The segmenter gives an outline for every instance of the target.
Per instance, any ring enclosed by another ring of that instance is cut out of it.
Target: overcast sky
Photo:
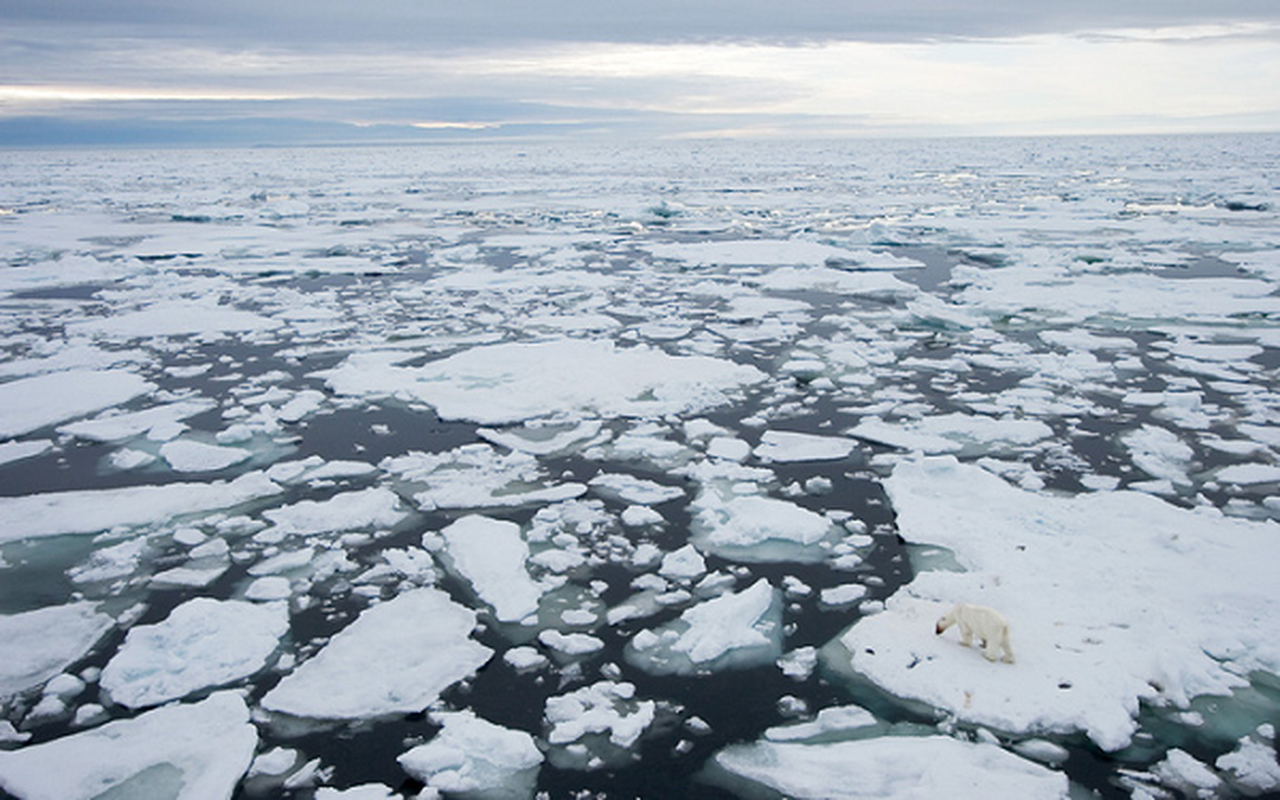
[[[194,131],[206,138],[238,130],[245,136],[332,136],[359,130],[485,135],[631,134],[649,136],[937,135],[1280,130],[1280,0],[789,0],[771,3],[719,0],[493,0],[0,0],[0,145],[67,129],[123,141]]]

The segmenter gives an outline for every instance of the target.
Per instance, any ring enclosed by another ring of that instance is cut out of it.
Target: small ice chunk
[[[529,646],[520,646],[508,650],[504,655],[504,661],[518,671],[524,671],[538,669],[547,664],[549,660],[534,648]]]
[[[1164,759],[1151,767],[1151,773],[1165,785],[1186,793],[1190,796],[1210,797],[1221,783],[1221,779],[1208,767],[1183,750],[1175,748],[1169,751]]]
[[[406,773],[435,790],[450,793],[472,793],[515,798],[532,796],[539,769],[544,757],[529,733],[499,726],[478,717],[471,711],[433,713],[430,720],[443,727],[433,739],[400,755],[397,760]]]
[[[718,436],[711,439],[707,446],[707,454],[714,458],[737,462],[745,461],[751,453],[751,447],[749,443],[735,437]]]
[[[252,674],[262,668],[288,628],[288,613],[284,605],[257,605],[234,600],[220,601],[210,598],[195,598],[174,609],[163,622],[133,627],[118,651],[102,671],[101,684],[110,694],[113,701],[131,708],[153,705],[180,698],[204,688],[226,684]]]
[[[807,680],[812,674],[818,663],[817,652],[816,648],[811,646],[804,646],[785,654],[777,659],[777,665],[787,677],[800,681]]]
[[[728,593],[689,608],[677,619],[653,631],[640,631],[627,646],[626,657],[635,665],[654,674],[683,673],[730,667],[745,667],[771,663],[781,655],[781,602],[777,592],[767,580],[762,578],[750,587],[738,593]]]
[[[1280,789],[1280,766],[1277,762],[1277,753],[1273,745],[1246,736],[1240,740],[1236,749],[1218,758],[1215,762],[1217,768],[1229,774],[1232,782],[1252,794],[1262,794]]]
[[[332,787],[320,787],[316,789],[313,800],[401,800],[402,795],[384,784],[378,783],[367,783],[340,790]]]
[[[555,651],[569,656],[586,655],[600,651],[604,646],[604,642],[599,638],[583,633],[572,633],[566,634],[553,629],[543,630],[537,638],[542,644]]]
[[[766,730],[764,738],[771,741],[808,741],[835,734],[840,734],[877,725],[878,721],[872,713],[858,705],[845,705],[825,708],[819,711],[814,720],[773,727]]]
[[[366,489],[339,493],[323,501],[306,500],[284,507],[266,511],[263,516],[272,522],[278,532],[288,534],[313,534],[371,528],[392,528],[408,515],[400,509],[400,498],[390,489],[383,487],[374,487]]]
[[[319,653],[282,680],[261,702],[263,708],[296,716],[324,719],[359,719],[395,713],[419,712],[431,704],[445,688],[472,674],[488,661],[493,651],[469,638],[475,623],[475,613],[453,602],[445,593],[433,588],[419,588],[371,608],[333,637]]]
[[[706,573],[706,566],[705,559],[692,544],[687,544],[677,550],[665,555],[658,571],[663,577],[673,580],[693,580]]]
[[[192,440],[182,439],[168,442],[160,447],[160,455],[177,472],[216,472],[247,460],[252,456],[252,452],[247,449],[214,445]]]
[[[866,596],[868,589],[864,584],[852,583],[825,588],[820,591],[820,602],[823,606],[835,608],[853,604],[860,601]]]
[[[0,442],[0,466],[44,454],[53,448],[53,442],[46,439],[41,440]]]
[[[637,505],[631,505],[626,508],[621,515],[621,519],[624,525],[630,528],[639,528],[659,526],[665,524],[665,519],[662,514],[647,506]]]
[[[291,583],[288,578],[280,576],[268,576],[255,579],[245,590],[245,599],[260,602],[267,602],[288,599],[291,595]]]
[[[761,443],[753,452],[761,461],[785,463],[807,461],[819,461],[840,460],[846,458],[858,447],[857,440],[841,437],[825,436],[787,431],[767,431],[762,434]]]
[[[607,734],[609,743],[624,749],[632,747],[655,719],[657,705],[651,700],[638,701],[634,698],[635,685],[625,682],[601,681],[567,694],[548,698],[545,709],[545,718],[549,728],[547,739],[553,745],[563,745],[579,741],[592,734]]]
[[[28,800],[88,800],[108,794],[123,797],[171,797],[230,798],[253,758],[259,738],[243,699],[235,692],[220,692],[199,703],[164,706],[131,719],[109,722],[97,728],[10,752],[0,752],[0,789]]]

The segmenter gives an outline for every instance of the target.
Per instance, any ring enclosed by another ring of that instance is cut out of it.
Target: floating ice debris
[[[520,646],[508,650],[504,655],[504,661],[517,670],[524,671],[540,668],[548,663],[547,657],[538,652],[536,648],[529,646]]]
[[[820,604],[826,607],[838,607],[850,605],[863,599],[868,591],[868,587],[861,584],[851,583],[837,586],[823,588],[820,592]]]
[[[315,800],[401,800],[402,795],[384,784],[378,783],[367,783],[341,790],[331,787],[320,787],[316,789],[314,796]]]
[[[368,489],[340,493],[321,501],[305,500],[291,505],[269,510],[262,515],[274,525],[267,531],[284,535],[305,535],[370,528],[388,529],[393,527],[408,515],[400,509],[400,499],[393,491],[383,487],[373,487]]]
[[[402,768],[411,776],[437,791],[517,799],[532,797],[539,768],[544,758],[530,734],[496,725],[478,717],[472,711],[432,713],[431,720],[442,728],[433,739],[402,754],[397,759]]]
[[[627,502],[640,505],[654,505],[685,497],[683,488],[663,484],[629,475],[618,473],[601,473],[587,482],[591,489],[606,496],[615,497]]]
[[[4,641],[4,657],[0,659],[0,699],[37,685],[60,673],[65,667],[83,656],[115,624],[112,618],[95,610],[94,603],[76,602],[59,606],[51,606],[16,614],[0,615],[0,641]]]
[[[669,579],[676,580],[693,580],[705,574],[706,570],[705,560],[695,547],[689,543],[684,546],[664,556],[659,570],[659,574]]]
[[[1064,800],[1068,797],[1067,777],[990,744],[974,744],[942,736],[920,737],[896,736],[819,744],[766,741],[728,747],[715,755],[708,779],[733,789],[742,779],[799,800],[840,798],[844,800],[898,798],[948,797],[962,800],[993,797]]]
[[[564,695],[547,698],[545,709],[548,742],[557,750],[551,754],[557,766],[582,769],[594,769],[634,757],[628,752],[655,720],[657,708],[653,700],[636,700],[634,684],[625,682],[601,681]]]
[[[905,449],[933,454],[956,452],[984,453],[1028,446],[1054,435],[1052,429],[1042,421],[1027,419],[1000,419],[986,416],[955,413],[895,423],[890,423],[876,417],[866,418],[847,433],[852,436]]]
[[[1164,759],[1151,767],[1151,772],[1164,785],[1175,789],[1189,797],[1212,797],[1222,782],[1212,769],[1181,749],[1175,748],[1167,753]]]
[[[691,505],[694,515],[694,542],[702,551],[744,561],[817,561],[823,558],[823,552],[815,546],[834,531],[834,525],[829,519],[789,501],[756,495],[726,497],[715,487],[705,488]]]
[[[905,539],[949,548],[965,572],[922,570],[908,588],[888,598],[885,612],[859,620],[823,653],[829,667],[856,673],[902,699],[925,703],[969,722],[1012,733],[1083,731],[1106,751],[1125,747],[1137,729],[1139,703],[1184,707],[1197,695],[1229,695],[1253,669],[1280,675],[1280,647],[1263,633],[1280,625],[1280,600],[1276,600],[1271,565],[1280,559],[1280,540],[1274,524],[1228,518],[1213,510],[1184,510],[1147,495],[1125,492],[1059,497],[1022,492],[983,470],[943,457],[900,463],[886,485]],[[1010,619],[1017,665],[989,664],[976,652],[934,635],[934,620],[960,599],[998,608]]]
[[[25,800],[88,800],[108,794],[123,797],[151,797],[230,798],[251,762],[258,742],[257,731],[249,719],[249,711],[241,697],[233,692],[220,692],[199,703],[171,705],[150,711],[132,719],[113,721],[93,729],[11,752],[0,752],[0,788]]]
[[[278,645],[289,624],[287,608],[282,604],[258,605],[233,600],[221,601],[208,598],[194,598],[175,608],[164,621],[153,625],[139,625],[130,629],[123,644],[103,670],[100,683],[115,702],[131,708],[139,708],[181,698],[201,689],[223,685],[250,675],[262,668]]]
[[[53,442],[46,439],[40,440],[0,442],[0,465],[6,464],[42,455],[53,448]]]
[[[281,493],[282,489],[258,470],[232,480],[206,483],[180,483],[95,490],[78,490],[0,498],[0,517],[6,521],[0,529],[0,542],[67,534],[88,534],[123,526],[130,527],[159,524],[179,516],[232,507]]]
[[[118,370],[72,370],[34,376],[0,383],[0,438],[11,438],[127,402],[134,398],[154,391],[157,386],[133,372]]]
[[[604,648],[604,642],[599,638],[583,633],[570,633],[566,634],[554,629],[540,631],[538,641],[555,652],[568,656],[582,656],[598,652]]]
[[[590,419],[570,423],[556,424],[526,422],[523,426],[501,429],[483,428],[477,429],[477,435],[490,442],[509,449],[542,456],[557,453],[575,446],[580,446],[592,440],[600,433],[602,426],[600,420]]]
[[[382,460],[380,467],[409,483],[410,490],[421,484],[427,488],[414,492],[413,499],[422,509],[507,507],[572,499],[586,493],[588,487],[578,483],[556,483],[547,479],[539,462],[532,454],[515,451],[503,455],[486,443],[461,446],[449,452],[434,454],[415,452]]]
[[[212,302],[163,301],[139,310],[120,313],[108,317],[86,319],[68,325],[68,330],[75,333],[113,340],[126,340],[159,337],[193,336],[207,340],[223,338],[228,334],[269,331],[281,327],[281,322],[255,313],[217,304],[216,299]]]
[[[686,262],[698,266],[719,266],[819,265],[829,261],[850,261],[856,256],[852,251],[831,245],[800,239],[740,239],[736,240],[692,242],[648,242],[643,248],[658,258]],[[913,265],[908,261],[905,266]]]
[[[508,424],[577,410],[604,416],[650,416],[698,411],[727,403],[733,391],[763,381],[764,374],[752,367],[702,356],[673,356],[647,347],[617,348],[612,341],[562,340],[533,344],[511,343],[473,348],[417,368],[393,366],[404,354],[357,354],[324,375],[327,383],[337,394],[359,396],[395,395],[430,403],[442,418],[474,421],[486,425]]]
[[[536,613],[543,590],[529,575],[526,566],[529,556],[529,548],[515,523],[471,515],[455,521],[442,531],[450,564],[471,586],[481,600],[493,608],[495,617],[502,622],[520,622]]]
[[[177,472],[216,472],[247,460],[253,455],[251,451],[241,448],[220,446],[193,440],[182,439],[168,442],[161,446],[159,454]]]
[[[1122,440],[1129,451],[1134,465],[1155,479],[1170,481],[1176,485],[1189,485],[1190,481],[1187,473],[1193,456],[1193,449],[1169,429],[1147,424],[1122,436]]]
[[[1269,743],[1247,735],[1240,740],[1235,750],[1221,756],[1214,762],[1216,767],[1228,776],[1229,780],[1246,794],[1253,796],[1275,791],[1280,788],[1280,765],[1277,761],[1277,753],[1273,741]]]
[[[633,637],[626,650],[627,661],[649,672],[657,674],[705,672],[728,668],[740,668],[772,663],[781,655],[781,596],[766,579],[760,579],[750,587],[737,593],[727,593],[687,609],[678,619],[653,630],[643,630]]]
[[[842,437],[822,436],[795,432],[770,430],[763,433],[761,437],[761,443],[754,451],[755,456],[765,462],[787,462],[841,460],[848,457],[858,446],[856,441]]]
[[[132,412],[111,413],[91,419],[69,423],[58,427],[58,432],[93,441],[116,442],[145,434],[157,428],[172,426],[180,421],[216,408],[216,402],[202,398],[179,401]]]
[[[431,587],[414,590],[364,611],[357,620],[335,635],[320,652],[297,668],[263,698],[262,707],[293,716],[323,719],[352,719],[421,711],[432,703],[444,689],[472,674],[490,659],[492,651],[469,638],[475,623],[475,613],[451,601],[444,593]]]
[[[1243,485],[1249,485],[1269,483],[1280,483],[1280,466],[1269,464],[1250,463],[1231,465],[1217,470],[1214,474],[1215,479],[1224,483]]]
[[[777,742],[815,742],[847,735],[853,731],[875,727],[880,723],[871,712],[857,705],[847,705],[822,708],[813,720],[773,727],[765,730],[764,739]]]

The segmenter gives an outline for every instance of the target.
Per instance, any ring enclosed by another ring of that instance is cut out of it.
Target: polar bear
[[[1000,651],[1004,651],[1002,660],[1011,664],[1016,661],[1011,647],[1008,622],[1000,613],[991,608],[965,603],[959,603],[938,620],[936,626],[936,634],[940,635],[953,625],[958,625],[961,633],[961,644],[968,647],[976,635],[983,645],[983,656],[990,661],[996,661]]]

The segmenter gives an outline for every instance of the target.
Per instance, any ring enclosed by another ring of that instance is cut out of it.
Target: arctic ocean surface
[[[0,791],[18,798],[574,798],[1243,797],[1280,793],[1280,492],[1280,136],[624,144],[494,144],[238,150],[9,151],[0,155]],[[934,622],[958,601],[994,607],[1009,620],[1015,663],[990,662]]]

